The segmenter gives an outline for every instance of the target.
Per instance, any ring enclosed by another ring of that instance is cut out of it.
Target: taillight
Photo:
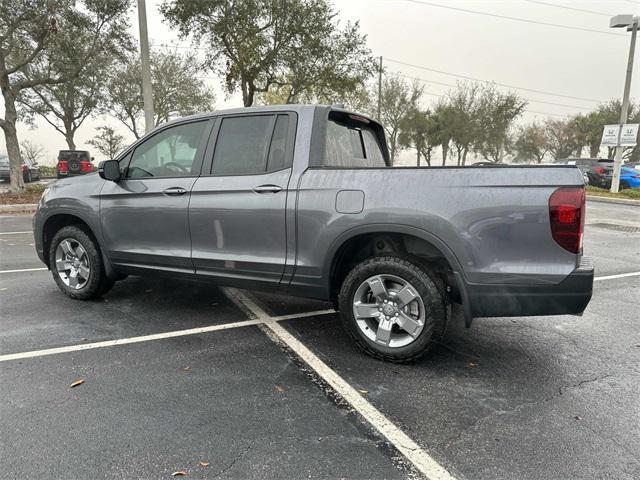
[[[84,172],[91,172],[92,170],[92,166],[90,162],[85,160],[84,160],[82,161],[81,162],[81,171]]]
[[[585,211],[585,192],[584,188],[578,187],[564,187],[556,190],[551,196],[549,200],[549,209],[551,232],[554,239],[560,246],[573,253],[577,254],[582,251],[582,244],[584,227]]]
[[[24,172],[28,171],[28,166],[26,165],[22,165],[22,171]]]
[[[67,160],[60,160],[58,163],[58,171],[61,173],[67,173],[68,171],[68,164]]]
[[[600,175],[604,174],[604,168],[600,167],[596,167],[595,169],[595,173]]]

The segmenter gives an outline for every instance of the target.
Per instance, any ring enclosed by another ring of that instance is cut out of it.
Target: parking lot
[[[442,343],[416,364],[400,365],[384,363],[362,355],[343,332],[331,305],[308,300],[227,289],[193,282],[129,277],[99,301],[77,302],[62,295],[34,252],[30,216],[0,216],[0,470],[5,478],[169,478],[178,471],[190,478],[445,478],[471,479],[580,478],[640,479],[640,207],[588,202],[585,253],[594,258],[597,279],[592,300],[583,316],[477,319],[469,330],[455,317]]]

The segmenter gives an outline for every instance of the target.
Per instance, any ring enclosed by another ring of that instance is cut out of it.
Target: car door
[[[219,118],[214,129],[213,142],[201,176],[193,185],[189,214],[192,243],[192,258],[197,274],[218,280],[225,285],[276,285],[281,281],[286,261],[286,237],[285,210],[288,184],[291,173],[296,122],[295,113],[235,115]]]
[[[167,126],[144,140],[120,160],[123,179],[118,182],[106,182],[100,193],[100,213],[103,237],[110,257],[113,263],[130,272],[153,269],[192,274],[194,270],[191,260],[191,242],[189,229],[188,208],[191,188],[200,172],[204,152],[213,121],[205,119]]]

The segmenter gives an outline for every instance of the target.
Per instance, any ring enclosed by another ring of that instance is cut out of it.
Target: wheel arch
[[[83,218],[82,214],[63,212],[65,211],[52,214],[45,219],[42,229],[42,241],[45,263],[50,269],[49,253],[51,242],[58,231],[66,226],[77,225],[81,226],[94,240],[102,258],[105,269],[105,274],[110,278],[115,280],[120,277],[115,271],[111,263],[107,257],[98,236],[87,219]]]
[[[350,268],[364,258],[391,253],[420,258],[424,261],[431,263],[452,274],[456,273],[461,274],[462,269],[456,256],[446,244],[436,236],[426,231],[412,226],[392,224],[372,224],[351,229],[340,236],[334,241],[327,255],[327,262],[324,268],[324,276],[328,279],[330,292],[333,297]],[[449,281],[454,287],[458,287],[455,282]]]

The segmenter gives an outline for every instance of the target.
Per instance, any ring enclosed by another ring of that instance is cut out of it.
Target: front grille
[[[622,232],[627,233],[640,233],[640,227],[624,225],[615,224],[607,223],[594,223],[592,224],[588,224],[588,226],[605,229]]]

